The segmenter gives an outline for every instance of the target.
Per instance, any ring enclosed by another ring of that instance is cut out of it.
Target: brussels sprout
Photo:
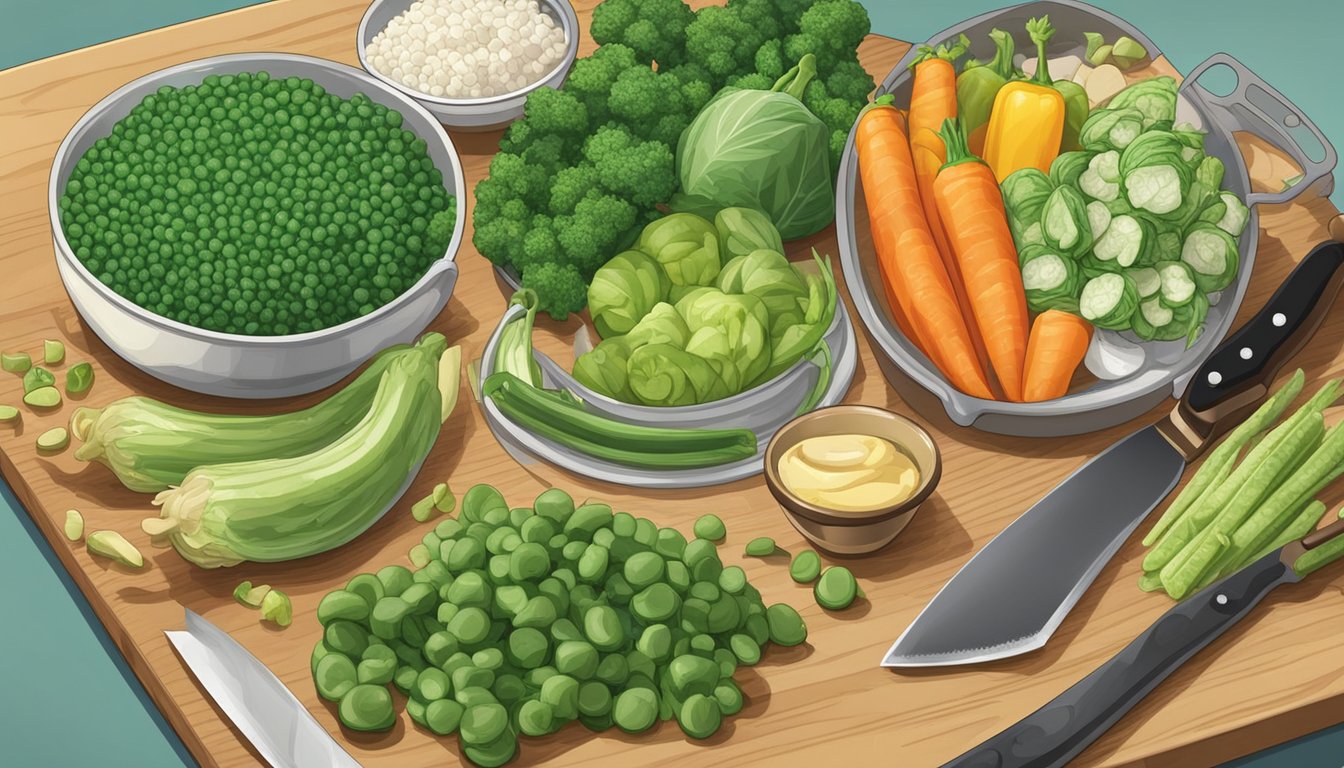
[[[1216,225],[1227,213],[1228,207],[1225,201],[1223,201],[1221,195],[1216,199],[1207,205],[1201,212],[1197,218],[1197,221]]]
[[[1014,239],[1015,245],[1020,249],[1032,245],[1045,245],[1045,240],[1041,223],[1037,220],[1024,227],[1020,227],[1010,218],[1010,226]]]
[[[634,394],[629,385],[627,371],[628,359],[632,349],[628,335],[604,340],[588,352],[578,357],[575,361],[572,372],[576,380],[584,386],[600,394],[625,402],[635,402]]]
[[[1202,159],[1196,168],[1194,179],[1205,184],[1211,189],[1216,191],[1221,187],[1225,174],[1225,165],[1218,157],[1208,156]]]
[[[771,342],[770,363],[766,370],[752,384],[770,379],[787,369],[803,357],[812,353],[830,327],[834,319],[838,301],[837,288],[832,267],[828,258],[824,260],[813,250],[813,257],[819,268],[819,275],[806,275],[808,295],[802,315],[786,325],[787,319],[774,323],[771,328]]]
[[[1104,261],[1115,261],[1119,267],[1128,267],[1138,263],[1146,263],[1155,243],[1156,236],[1151,224],[1145,220],[1130,215],[1121,215],[1112,217],[1109,227],[1093,246],[1093,252],[1098,259]]]
[[[1076,186],[1079,178],[1084,171],[1088,169],[1090,161],[1097,153],[1090,151],[1083,150],[1060,153],[1051,164],[1049,176],[1050,181],[1056,186]]]
[[[1105,204],[1099,201],[1093,201],[1087,204],[1086,209],[1090,229],[1094,242],[1102,237],[1112,220],[1112,214]]]
[[[1077,313],[1079,290],[1082,284],[1082,276],[1078,265],[1073,259],[1043,251],[1024,263],[1021,268],[1023,285],[1028,306],[1032,311],[1041,312],[1051,309]]]
[[[697,347],[708,349],[723,347],[728,350],[739,374],[739,381],[746,385],[752,382],[770,365],[769,314],[763,301],[751,295],[729,295],[715,289],[694,292],[677,303],[676,310],[697,340]],[[711,343],[706,334],[722,334],[724,340]],[[689,347],[689,341],[681,347]]]
[[[1239,264],[1239,257],[1236,240],[1232,235],[1216,226],[1197,221],[1191,228],[1187,235],[1181,250],[1181,260],[1191,269],[1195,283],[1204,294],[1219,291],[1227,287],[1236,276]]]
[[[1081,195],[1071,187],[1057,187],[1048,198],[1042,210],[1041,222],[1046,244],[1072,255],[1085,252],[1092,247],[1092,235],[1085,202]]]
[[[691,332],[683,318],[671,304],[663,302],[655,305],[624,337],[630,345],[631,349],[638,346],[655,343],[667,343],[683,349],[690,336]]]
[[[721,265],[717,230],[711,222],[691,213],[673,213],[651,223],[643,229],[636,247],[655,259],[661,264],[672,284],[677,286],[698,285],[710,285],[719,273]]]
[[[1202,329],[1209,307],[1207,299],[1203,294],[1196,292],[1188,304],[1174,309],[1164,306],[1158,298],[1148,299],[1141,303],[1138,311],[1134,312],[1131,321],[1132,330],[1141,339],[1151,341],[1170,341],[1186,338],[1188,346],[1194,343]]]
[[[760,249],[783,253],[784,249],[779,231],[765,214],[753,208],[739,207],[731,207],[720,210],[715,216],[714,223],[719,241],[721,262],[725,265],[732,259]]]
[[[1120,198],[1119,152],[1112,150],[1095,155],[1090,161],[1087,169],[1079,176],[1078,183],[1080,190],[1089,197],[1102,202],[1110,202]]]
[[[1169,124],[1175,119],[1177,98],[1177,85],[1174,78],[1167,76],[1160,76],[1141,81],[1126,88],[1112,98],[1109,104],[1109,109],[1133,109],[1142,114],[1143,123],[1142,127],[1146,130],[1154,127],[1161,123]]]
[[[1150,131],[1143,134],[1126,148],[1120,157],[1120,173],[1123,178],[1122,187],[1129,202],[1136,208],[1158,215],[1172,213],[1180,208],[1193,181],[1192,172],[1180,157],[1181,145],[1170,132]]]
[[[1206,134],[1188,122],[1182,122],[1174,126],[1171,131],[1176,138],[1186,147],[1199,150],[1203,152],[1205,145],[1205,140]]]
[[[1013,173],[1003,180],[1001,187],[1003,201],[1011,223],[1017,222],[1023,230],[1039,220],[1042,208],[1053,189],[1053,184],[1048,176],[1036,168],[1024,168]]]
[[[771,319],[796,311],[807,294],[807,286],[802,276],[781,252],[759,249],[735,258],[725,264],[717,279],[717,287],[726,294],[749,294],[758,298],[764,303]]]
[[[1135,109],[1118,109],[1113,106],[1108,109],[1094,111],[1083,125],[1080,134],[1080,142],[1085,149],[1100,152],[1111,150],[1123,150],[1143,132],[1143,114]]]
[[[1225,213],[1216,223],[1217,227],[1235,238],[1240,236],[1247,224],[1249,216],[1249,209],[1237,196],[1229,192],[1222,192],[1219,199],[1226,207]]]
[[[1145,299],[1155,296],[1161,288],[1161,278],[1157,270],[1151,267],[1139,267],[1126,271],[1134,282],[1140,299]]]
[[[602,338],[607,339],[627,333],[657,304],[666,300],[670,284],[669,278],[660,264],[650,256],[638,250],[630,250],[618,254],[597,270],[588,289],[588,306],[596,329]]]
[[[1192,272],[1188,265],[1178,261],[1166,261],[1155,264],[1160,280],[1160,300],[1166,307],[1179,307],[1188,304],[1196,292],[1196,286]]]
[[[1124,330],[1130,327],[1130,319],[1138,305],[1137,289],[1132,279],[1123,273],[1107,273],[1092,278],[1085,284],[1079,297],[1079,308],[1081,316],[1100,329]]]
[[[705,359],[670,344],[657,343],[641,346],[631,353],[628,362],[629,384],[638,402],[653,406],[682,406],[708,402],[726,397],[732,393],[714,368]]]

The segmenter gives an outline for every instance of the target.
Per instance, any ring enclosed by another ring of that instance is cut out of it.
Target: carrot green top
[[[940,45],[935,48],[930,46],[921,46],[918,50],[917,55],[910,66],[912,68],[925,61],[932,59],[940,59],[950,62],[954,62],[962,57],[968,52],[970,45],[970,39],[963,33],[957,40],[948,42]]]
[[[971,162],[984,163],[982,159],[970,152],[965,129],[959,118],[946,118],[939,133],[943,141],[946,151],[946,162],[941,166],[940,171],[959,164]]]

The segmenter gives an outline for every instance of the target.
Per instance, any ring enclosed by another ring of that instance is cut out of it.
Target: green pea
[[[575,540],[566,543],[562,548],[561,553],[565,560],[576,562],[581,557],[588,547],[588,543],[586,542]]]
[[[600,528],[593,534],[592,543],[598,544],[609,550],[617,538],[610,528]]]
[[[694,693],[707,694],[711,693],[720,676],[719,666],[713,661],[702,656],[687,654],[683,654],[672,659],[664,673],[669,681],[672,692],[682,700]]]
[[[658,531],[654,546],[654,550],[665,557],[674,559],[682,557],[687,544],[685,537],[677,530],[670,528],[663,528]]]
[[[771,641],[779,645],[787,647],[798,645],[807,639],[807,628],[800,615],[789,605],[780,603],[767,607],[766,616]]]
[[[600,733],[608,729],[614,724],[610,712],[599,715],[592,715],[580,714],[578,718],[579,722],[586,728],[592,732],[596,733]]]
[[[458,651],[453,654],[439,666],[450,676],[463,667],[474,667],[472,660],[470,655],[462,651]]]
[[[571,620],[567,618],[560,618],[551,626],[550,631],[551,637],[557,642],[562,642],[576,640],[584,640],[583,634]]]
[[[634,589],[621,573],[617,572],[611,574],[608,578],[603,591],[612,604],[623,607],[627,606],[635,593]]]
[[[603,577],[606,573],[609,562],[608,549],[597,544],[589,544],[585,549],[577,564],[577,570],[580,578],[593,583]]]
[[[761,655],[760,646],[750,635],[740,633],[730,636],[730,647],[732,652],[741,663],[748,666],[752,666],[759,662]]]
[[[398,637],[402,621],[411,614],[412,607],[409,603],[397,596],[386,596],[377,601],[369,617],[369,625],[374,635],[383,639],[390,639]]]
[[[647,518],[640,518],[636,520],[636,527],[634,535],[634,539],[639,543],[647,547],[652,548],[657,541],[658,529],[657,525]]]
[[[657,668],[651,658],[638,650],[632,650],[625,655],[628,671],[627,681],[639,678],[651,679],[657,675]]]
[[[411,717],[412,721],[423,727],[427,727],[426,713],[427,707],[425,703],[415,699],[408,699],[405,704],[405,711]]]
[[[539,693],[539,699],[551,707],[556,718],[566,722],[575,719],[578,714],[578,698],[579,684],[577,680],[565,674],[557,674],[543,681]]]
[[[730,679],[734,675],[739,664],[739,660],[733,652],[727,648],[715,648],[712,655],[712,658],[720,668],[720,679]]]
[[[530,736],[540,736],[552,733],[555,719],[552,707],[539,699],[529,699],[522,704],[517,715],[519,730],[524,734]]]
[[[487,647],[477,651],[472,654],[472,663],[477,667],[484,669],[493,671],[498,670],[504,665],[505,659],[503,651],[498,648]]]
[[[423,568],[431,559],[430,550],[425,544],[421,543],[413,546],[408,553],[408,558],[413,565],[417,568]]]
[[[521,610],[527,605],[529,598],[527,591],[523,587],[515,585],[503,585],[495,588],[492,610],[492,616],[514,619]]]
[[[345,590],[360,597],[368,606],[370,611],[378,600],[385,596],[385,590],[381,582],[372,574],[365,573],[354,576],[346,585]]]
[[[389,658],[364,658],[358,665],[356,669],[358,683],[365,684],[386,685],[392,681],[396,667],[396,658],[394,654]]]
[[[469,744],[464,747],[464,752],[471,761],[482,768],[497,768],[509,762],[517,752],[517,740],[513,732],[506,730],[496,739],[486,744],[480,745],[473,745]]]
[[[319,661],[334,652],[323,640],[319,640],[315,645],[310,657],[310,671],[315,674],[317,665]]]
[[[707,618],[707,627],[709,632],[715,634],[723,633],[737,628],[741,619],[740,610],[736,601],[730,595],[721,595],[720,599],[712,603]]]
[[[744,591],[747,584],[747,579],[745,573],[741,567],[734,565],[725,567],[719,574],[718,585],[723,591],[731,595],[741,595]]]
[[[516,530],[520,528],[527,520],[536,515],[532,507],[515,507],[510,509],[508,518],[509,526]]]
[[[385,567],[377,572],[376,577],[382,583],[386,595],[398,596],[414,582],[411,572],[407,568],[397,565],[391,565]]]
[[[353,661],[341,653],[330,653],[319,660],[314,670],[314,682],[319,695],[328,700],[339,701],[357,684],[357,670]]]
[[[520,536],[525,543],[547,544],[556,534],[557,530],[556,523],[549,518],[538,515],[530,518],[523,523],[519,529]]]
[[[765,557],[773,554],[776,550],[776,543],[771,537],[758,537],[747,543],[745,550],[745,555],[757,557]]]
[[[491,688],[492,692],[501,703],[510,706],[524,698],[528,693],[525,683],[519,676],[510,673],[498,674]]]
[[[573,499],[563,490],[556,488],[551,488],[541,493],[535,500],[533,506],[538,516],[546,518],[563,527],[575,510]]]
[[[558,671],[552,666],[548,665],[544,665],[528,671],[524,674],[524,680],[527,685],[533,688],[540,689],[541,685],[548,679],[558,674]]]
[[[472,688],[478,688],[487,689],[493,686],[496,677],[492,670],[477,666],[473,663],[455,667],[451,673],[452,690],[462,690]]]
[[[557,646],[555,654],[555,667],[562,673],[581,680],[589,679],[595,674],[597,665],[599,660],[597,650],[588,642],[581,640],[566,640]]]
[[[469,708],[485,704],[498,702],[488,688],[479,686],[470,686],[455,690],[453,698],[465,708]]]
[[[508,637],[508,652],[510,660],[519,667],[526,669],[535,668],[545,663],[549,654],[549,643],[546,637],[540,630],[530,627],[516,628]]]
[[[714,734],[722,723],[722,714],[717,700],[710,696],[698,693],[687,696],[677,714],[678,722],[684,732],[689,736],[696,739],[704,739]]]
[[[753,614],[747,616],[744,622],[744,632],[758,645],[764,645],[770,638],[768,622],[763,614]]]
[[[431,702],[426,706],[424,712],[425,726],[438,735],[445,736],[452,734],[458,727],[465,709],[457,701],[450,699],[440,699]]]
[[[712,605],[698,598],[688,598],[683,602],[681,613],[682,623],[696,632],[707,632],[709,625],[709,615]]]
[[[508,554],[498,554],[490,557],[487,566],[487,572],[490,581],[495,584],[508,583],[510,580],[509,576],[511,556]]]
[[[542,577],[548,572],[550,565],[550,559],[545,547],[538,543],[528,542],[520,545],[511,553],[509,576],[516,582],[536,580]]]
[[[722,680],[715,688],[713,695],[718,704],[721,714],[726,717],[734,715],[742,710],[744,703],[743,695],[732,679]]]
[[[453,577],[447,566],[437,559],[433,559],[420,570],[415,573],[415,579],[432,585],[438,588],[451,584]]]
[[[652,624],[645,627],[636,643],[636,649],[654,661],[660,661],[668,657],[672,644],[672,635],[670,630],[665,624]]]
[[[631,600],[630,607],[634,614],[646,623],[661,622],[670,618],[676,613],[681,601],[675,591],[665,583],[656,583],[637,593]]]
[[[821,607],[831,610],[841,610],[850,606],[857,595],[857,583],[852,573],[846,568],[842,566],[833,566],[826,569],[821,575],[814,586],[814,596],[817,602]]]
[[[673,560],[666,563],[666,567],[667,583],[680,594],[687,592],[691,583],[691,577],[690,572],[686,564],[680,561]]]
[[[344,620],[335,620],[326,626],[324,633],[324,641],[333,650],[341,653],[351,658],[359,658],[367,647],[369,640],[369,632],[358,624]]]
[[[665,559],[655,552],[639,552],[626,560],[623,570],[624,579],[635,589],[642,589],[662,579],[665,569]]]
[[[507,729],[509,722],[508,714],[504,707],[497,703],[488,703],[466,708],[459,724],[460,737],[465,744],[476,745],[487,744],[499,738]]]
[[[425,702],[446,698],[449,694],[451,689],[451,681],[448,675],[438,668],[434,667],[428,667],[420,672],[412,689],[412,695]]]
[[[492,592],[491,588],[482,574],[474,571],[468,571],[459,575],[449,587],[447,595],[447,600],[463,608],[470,607],[486,608],[491,604]]]
[[[713,583],[701,581],[697,581],[691,585],[689,592],[690,597],[702,600],[711,603],[719,599],[721,593],[717,585]]]
[[[489,616],[480,607],[466,607],[458,611],[446,625],[446,630],[456,636],[460,643],[466,645],[474,645],[485,640],[491,629]]]
[[[341,698],[338,710],[338,717],[344,726],[353,730],[362,731],[385,730],[393,725],[395,718],[391,696],[387,688],[381,685],[360,684],[353,687]]]
[[[615,724],[622,730],[629,733],[638,733],[649,729],[656,722],[658,714],[658,697],[654,691],[644,688],[631,688],[623,691],[617,696],[612,705],[612,714]]]
[[[578,707],[580,714],[592,717],[597,717],[610,713],[612,705],[612,697],[609,689],[604,683],[597,681],[591,681],[581,684],[578,695]]]
[[[587,503],[575,509],[572,515],[564,523],[563,531],[572,538],[585,539],[590,541],[592,536],[598,529],[611,526],[613,518],[613,511],[609,505],[598,503]]]
[[[426,615],[435,609],[437,602],[437,591],[432,585],[422,582],[415,582],[405,589],[398,598],[409,605],[412,613],[419,615]]]
[[[821,563],[819,555],[814,550],[806,549],[796,555],[790,565],[790,576],[796,582],[802,584],[810,583],[817,579],[821,569]]]
[[[471,570],[481,568],[485,563],[487,553],[483,542],[475,538],[467,537],[450,541],[446,541],[441,545],[440,557],[452,573],[462,574]]]
[[[487,513],[499,509],[503,509],[507,515],[507,504],[500,492],[491,486],[484,484],[479,484],[470,488],[464,495],[462,499],[461,517],[468,522],[478,522],[484,519]]]
[[[463,529],[461,521],[454,518],[446,518],[435,525],[434,533],[442,540],[449,540],[454,539],[460,534]]]
[[[611,529],[618,538],[633,540],[637,527],[637,522],[633,515],[625,512],[616,512],[613,516],[612,527]]]
[[[619,686],[626,682],[629,675],[629,667],[626,657],[618,653],[611,653],[602,656],[595,672],[595,678],[611,686]]]
[[[609,606],[598,605],[590,608],[584,613],[584,632],[589,641],[599,650],[612,650],[620,646],[625,639],[620,620],[615,610]]]
[[[529,599],[522,608],[518,610],[513,619],[514,628],[524,628],[543,629],[548,627],[557,620],[557,611],[554,603],[548,598],[544,596],[538,596]]]
[[[693,525],[693,533],[699,538],[714,541],[720,541],[726,538],[726,527],[722,519],[713,514],[707,514],[698,518]]]

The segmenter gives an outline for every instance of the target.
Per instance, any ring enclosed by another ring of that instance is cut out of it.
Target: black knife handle
[[[1178,408],[1183,419],[1199,432],[1205,444],[1245,416],[1265,395],[1282,365],[1304,347],[1324,319],[1344,279],[1344,244],[1332,241],[1317,246],[1292,271],[1260,312],[1225,340],[1197,370]]]
[[[1052,768],[1062,766],[1086,748],[1183,663],[1237,622],[1276,586],[1291,578],[1277,551],[1174,607],[1108,662],[1032,714],[972,750],[946,764],[943,768]]]

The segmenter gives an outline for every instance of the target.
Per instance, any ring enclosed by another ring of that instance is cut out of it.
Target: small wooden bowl
[[[941,454],[929,433],[910,419],[882,409],[863,405],[840,405],[810,412],[793,420],[777,431],[765,450],[764,469],[767,487],[782,507],[789,522],[811,542],[821,548],[837,554],[866,554],[876,551],[891,542],[907,525],[919,507],[934,491],[941,477]],[[865,434],[889,440],[912,459],[920,472],[921,484],[910,498],[896,505],[865,512],[837,511],[816,506],[797,497],[781,481],[778,471],[779,460],[788,449],[804,439],[834,434]]]

